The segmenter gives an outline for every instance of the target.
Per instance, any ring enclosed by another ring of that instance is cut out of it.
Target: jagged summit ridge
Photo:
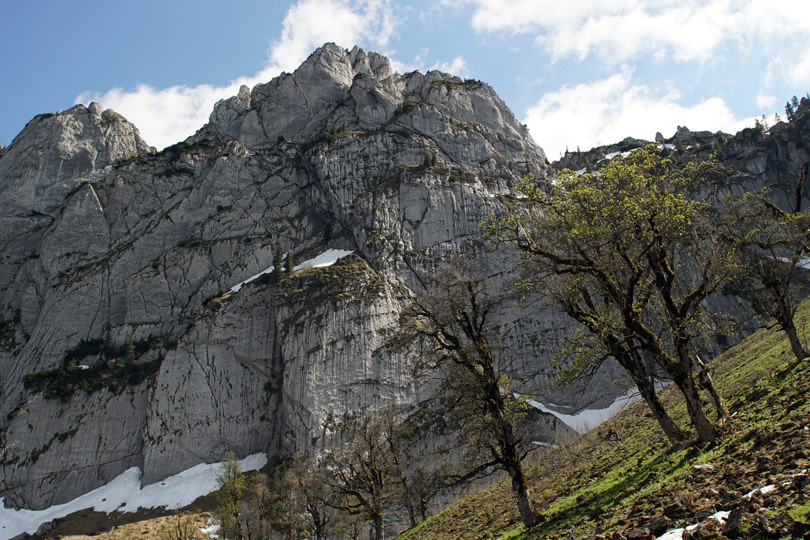
[[[390,60],[376,53],[367,53],[356,47],[349,52],[333,44],[327,44],[316,50],[292,75],[286,73],[265,84],[259,84],[251,91],[243,86],[237,96],[218,102],[211,115],[207,135],[213,131],[253,148],[272,146],[281,138],[294,142],[301,142],[328,130],[347,127],[368,130],[376,130],[397,125],[397,115],[415,104],[425,104],[435,111],[461,122],[474,122],[502,137],[529,148],[533,154],[543,154],[529,136],[527,129],[516,121],[513,114],[488,85],[477,81],[467,81],[435,70],[424,74],[417,72],[400,75],[391,70]],[[423,127],[428,134],[436,119],[424,110],[413,127]]]

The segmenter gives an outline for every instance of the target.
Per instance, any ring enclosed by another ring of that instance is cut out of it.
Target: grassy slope
[[[412,540],[510,539],[611,537],[615,532],[657,535],[670,528],[695,524],[717,511],[739,508],[743,519],[737,535],[760,536],[769,521],[757,516],[772,516],[787,513],[795,520],[810,523],[810,500],[806,474],[792,477],[810,464],[810,359],[795,366],[787,343],[778,332],[762,330],[713,362],[713,376],[733,416],[722,441],[708,448],[673,449],[642,403],[637,403],[597,429],[541,456],[529,469],[532,492],[547,519],[542,525],[528,532],[522,526],[506,481],[473,495],[398,538]],[[669,387],[662,395],[680,425],[685,426],[685,407]],[[745,501],[740,496],[774,482],[781,488],[768,496]],[[803,304],[797,318],[799,328],[810,327],[810,302]],[[704,535],[722,537],[722,527],[707,526]],[[792,533],[775,535],[802,537],[801,525]],[[713,466],[693,469],[701,463]]]

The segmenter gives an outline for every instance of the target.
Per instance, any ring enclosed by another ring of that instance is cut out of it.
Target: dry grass
[[[96,535],[75,535],[59,536],[63,540],[145,540],[160,539],[160,530],[166,527],[172,527],[176,524],[179,517],[178,515],[169,515],[116,526],[109,531],[100,533]],[[196,528],[201,528],[208,525],[211,518],[210,514],[205,512],[188,514]]]

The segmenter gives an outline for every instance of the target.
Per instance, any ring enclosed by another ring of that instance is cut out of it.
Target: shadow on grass
[[[557,532],[561,529],[569,529],[581,523],[585,516],[595,520],[609,511],[612,507],[623,505],[627,499],[635,497],[651,483],[660,481],[682,468],[685,464],[697,455],[693,452],[683,452],[680,459],[667,463],[671,458],[671,453],[677,449],[672,448],[660,453],[656,458],[641,465],[634,472],[626,473],[618,473],[619,480],[608,488],[591,494],[587,498],[580,494],[580,498],[575,505],[560,511],[545,514],[546,522],[528,532],[520,538],[526,540],[543,537],[552,532]],[[587,485],[576,491],[585,493],[590,489]],[[571,496],[577,496],[575,491]]]

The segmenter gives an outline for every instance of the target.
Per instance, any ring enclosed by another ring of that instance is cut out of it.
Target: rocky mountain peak
[[[390,79],[393,73],[388,59],[375,53],[368,53],[357,47],[349,51],[328,42],[313,52],[293,73],[284,73],[267,83],[257,85],[248,96],[247,87],[241,88],[237,96],[217,102],[212,113],[209,126],[218,132],[252,147],[275,144],[279,137],[293,141],[299,141],[316,134],[325,120],[330,108],[347,98],[356,79],[365,77],[378,82]]]
[[[30,121],[4,152],[0,161],[0,250],[4,255],[0,260],[0,298],[41,237],[43,232],[58,216],[59,210],[76,185],[96,172],[112,164],[136,155],[145,155],[156,152],[141,137],[136,127],[115,111],[105,110],[99,103],[91,103],[89,107],[78,105],[64,111],[39,115]]]
[[[249,94],[246,87],[241,88],[238,95],[217,103],[206,127],[193,140],[222,137],[238,141],[249,148],[270,148],[282,140],[300,143],[320,136],[329,131],[364,130],[379,130],[399,124],[403,117],[411,117],[406,128],[432,134],[434,117],[445,123],[447,118],[453,118],[459,125],[474,124],[484,127],[494,136],[515,140],[513,144],[545,157],[530,137],[525,126],[521,125],[491,87],[479,81],[467,80],[437,71],[425,73],[413,72],[403,75],[394,72],[388,59],[384,56],[355,47],[349,51],[329,42],[318,49],[293,73],[284,73],[267,83],[257,85]]]
[[[296,69],[217,103],[207,125],[187,140],[156,153],[142,141],[133,125],[96,104],[34,119],[0,159],[3,251],[0,316],[0,435],[7,448],[0,491],[7,503],[35,508],[62,502],[105,483],[130,466],[140,466],[146,484],[206,461],[219,461],[230,449],[239,455],[288,453],[309,446],[329,416],[394,403],[407,410],[429,397],[425,386],[414,381],[407,351],[392,351],[384,346],[403,306],[444,260],[461,253],[477,259],[491,275],[502,276],[512,267],[509,252],[485,250],[478,222],[495,210],[527,171],[542,179],[549,169],[544,155],[489,85],[439,72],[397,74],[383,55],[326,44]],[[529,314],[521,307],[503,313],[503,332],[521,379],[544,383],[553,345],[559,339],[560,313]],[[272,266],[277,246],[302,262],[331,250],[355,252],[330,268],[303,270],[277,280],[256,279],[235,291],[235,287]],[[581,407],[611,393],[603,388],[567,400]],[[538,423],[538,441],[564,428],[551,419]]]

